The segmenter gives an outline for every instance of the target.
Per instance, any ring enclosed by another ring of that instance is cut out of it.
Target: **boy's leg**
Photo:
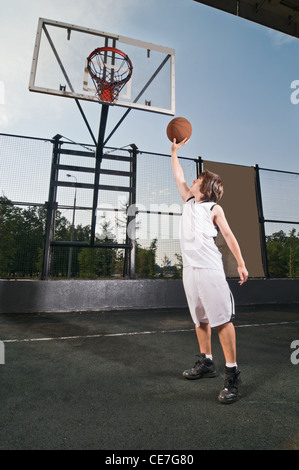
[[[236,362],[236,338],[234,325],[230,322],[223,325],[217,327],[218,334],[225,358],[226,361],[224,385],[218,396],[218,400],[223,403],[228,404],[233,402],[238,399],[239,391],[239,386],[241,382],[240,376],[240,372],[237,367]]]
[[[199,358],[191,369],[186,370],[183,372],[183,376],[188,379],[196,379],[206,377],[214,377],[218,376],[214,362],[209,358],[205,357],[211,355],[211,328],[209,322],[209,320],[202,302],[199,290],[201,283],[201,277],[204,276],[203,270],[193,268],[190,266],[183,269],[183,282],[190,313],[194,323],[200,351]]]
[[[223,351],[225,357],[226,363],[236,363],[236,339],[235,330],[234,326],[232,322],[229,322],[217,327],[218,334],[219,338]]]
[[[211,355],[212,354],[211,349],[211,328],[209,324],[210,323],[200,323],[200,326],[195,325],[195,328],[198,341],[200,350],[200,352],[207,355]]]
[[[195,325],[195,328],[201,354],[198,354],[199,358],[191,369],[186,370],[183,372],[183,376],[188,379],[210,378],[219,376],[214,363],[210,358],[207,358],[206,355],[211,355],[211,329],[209,324],[201,322],[199,326]]]

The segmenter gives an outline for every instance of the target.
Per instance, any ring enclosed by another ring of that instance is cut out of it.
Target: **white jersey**
[[[181,221],[181,235],[180,239],[183,262],[183,267],[205,268],[223,270],[222,256],[216,245],[215,241],[218,231],[214,224],[213,225],[211,210],[215,204],[214,202],[196,202],[194,197],[187,200],[184,206]]]

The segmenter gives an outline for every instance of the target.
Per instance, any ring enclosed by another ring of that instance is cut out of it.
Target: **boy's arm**
[[[225,217],[223,209],[217,204],[213,209],[213,221],[219,228],[230,250],[235,258],[237,262],[238,267],[237,268],[240,278],[239,284],[241,285],[248,280],[248,272],[245,266],[245,263],[243,259],[239,245]]]
[[[183,141],[178,144],[176,143],[176,139],[174,139],[171,149],[171,156],[172,168],[177,187],[181,196],[184,201],[185,202],[191,195],[191,194],[185,180],[183,171],[178,159],[177,152],[177,150],[187,143],[188,139],[184,139]]]

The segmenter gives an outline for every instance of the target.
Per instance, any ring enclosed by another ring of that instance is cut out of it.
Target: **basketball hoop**
[[[105,102],[114,103],[117,99],[121,90],[130,79],[132,74],[133,68],[131,61],[125,53],[113,47],[102,47],[94,50],[87,59],[87,69],[93,81],[100,100]]]

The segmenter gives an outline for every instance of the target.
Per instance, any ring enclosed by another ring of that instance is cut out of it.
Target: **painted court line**
[[[18,339],[2,340],[3,343],[22,343],[26,342],[49,341],[72,340],[77,339],[89,339],[109,337],[127,336],[142,335],[162,333],[168,333],[187,332],[194,331],[194,328],[190,328],[188,329],[160,330],[134,332],[120,333],[102,334],[69,336],[53,337],[32,338]],[[235,328],[244,328],[266,326],[272,326],[285,325],[290,324],[299,323],[299,321],[291,321],[287,322],[267,323],[254,324],[236,325],[235,324]]]

